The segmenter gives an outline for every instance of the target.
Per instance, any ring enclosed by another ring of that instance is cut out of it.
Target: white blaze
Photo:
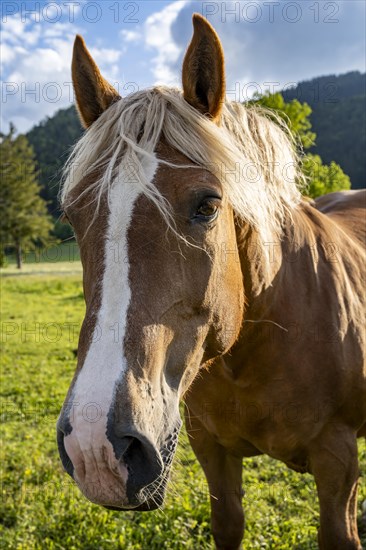
[[[127,180],[129,174],[123,175],[114,182],[110,191],[110,211],[105,242],[105,261],[101,292],[101,303],[92,340],[83,365],[76,380],[72,393],[72,405],[70,411],[71,434],[65,437],[65,448],[73,463],[75,470],[75,479],[78,480],[78,464],[85,461],[86,470],[91,456],[95,462],[105,461],[107,452],[109,466],[113,466],[114,456],[112,445],[106,438],[108,414],[114,399],[116,384],[122,380],[127,367],[123,345],[126,329],[126,319],[131,296],[129,284],[129,269],[127,236],[134,206],[141,192],[133,182]],[[145,173],[148,181],[152,181],[158,164],[155,159],[144,159]]]

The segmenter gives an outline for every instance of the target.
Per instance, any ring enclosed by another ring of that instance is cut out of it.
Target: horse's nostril
[[[126,437],[116,438],[113,441],[113,446],[115,455],[118,460],[123,459],[125,458],[125,454],[126,454],[130,446],[134,443],[135,439],[134,437],[130,436],[124,436]]]
[[[72,477],[73,477],[74,472],[74,468],[72,462],[69,457],[66,451],[64,441],[64,435],[63,431],[59,428],[57,428],[57,441],[59,453],[62,463],[63,466],[66,472]]]
[[[130,440],[123,455],[123,459],[130,473],[132,474],[134,473],[133,469],[137,467],[142,462],[141,458],[145,453],[142,444],[139,439],[135,438],[123,438]]]
[[[161,456],[159,452],[154,445],[141,434],[135,436],[129,435],[121,437],[113,437],[112,443],[116,457],[123,462],[128,471],[127,491],[130,501],[134,499],[139,491],[159,478],[162,473],[164,468]]]

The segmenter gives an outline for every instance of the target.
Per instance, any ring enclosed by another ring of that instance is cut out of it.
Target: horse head
[[[230,201],[216,172],[207,162],[210,143],[219,142],[221,112],[224,104],[225,84],[223,52],[215,31],[202,17],[194,15],[194,34],[183,63],[183,92],[161,88],[138,92],[124,100],[102,76],[80,36],[75,41],[72,71],[78,110],[86,131],[69,162],[62,200],[65,213],[74,229],[81,255],[86,312],[80,335],[77,369],[58,421],[58,445],[63,465],[86,496],[95,503],[118,509],[151,510],[161,505],[181,425],[179,403],[201,368],[233,345],[240,329],[244,305],[242,275],[236,241],[235,219]]]

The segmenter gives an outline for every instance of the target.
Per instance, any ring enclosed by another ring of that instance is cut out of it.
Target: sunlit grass
[[[75,241],[70,240],[59,244],[50,244],[36,251],[32,250],[24,250],[22,257],[23,262],[21,270],[17,268],[14,254],[6,255],[4,267],[0,268],[0,274],[5,277],[10,276],[49,275],[54,275],[61,276],[65,274],[72,275],[81,274],[82,270],[78,245]]]

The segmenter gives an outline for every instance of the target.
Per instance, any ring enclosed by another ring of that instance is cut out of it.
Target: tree
[[[344,172],[349,176],[354,189],[364,188],[366,183],[366,164],[365,160],[366,142],[366,73],[354,71],[341,75],[328,75],[301,82],[295,86],[283,91],[282,94],[286,103],[295,98],[302,102],[306,101],[312,109],[310,118],[313,130],[317,135],[316,145],[311,148],[310,152],[320,156],[324,163],[328,164],[333,160],[339,164]]]
[[[34,151],[39,169],[39,180],[41,187],[41,197],[47,201],[47,207],[54,220],[54,227],[53,232],[60,240],[74,236],[72,229],[69,225],[57,223],[60,215],[59,194],[60,181],[63,167],[68,157],[72,147],[79,139],[83,132],[75,107],[60,110],[50,118],[48,117],[30,130],[26,136]]]
[[[313,198],[332,192],[342,190],[347,190],[351,188],[350,178],[344,173],[339,165],[333,161],[328,165],[323,165],[322,161],[319,155],[314,155],[309,153],[303,158],[302,168],[308,182],[307,194]]]
[[[20,270],[22,263],[22,250],[26,247],[35,248],[37,244],[45,244],[49,238],[49,233],[53,225],[51,219],[48,215],[46,203],[40,196],[40,187],[38,182],[33,150],[24,135],[15,136],[15,127],[11,124],[8,135],[1,135],[0,151],[1,171],[0,206],[0,226],[2,238],[2,247],[14,247],[17,260],[17,266]]]
[[[271,94],[268,92],[263,95],[256,94],[254,98],[250,103],[254,103],[275,112],[275,114],[280,116],[288,125],[295,138],[300,142],[300,146],[304,149],[310,148],[315,143],[316,134],[311,131],[311,123],[309,119],[312,109],[307,103],[300,103],[296,98],[286,103],[281,93]],[[272,118],[276,121],[275,117]]]
[[[269,109],[267,115],[276,122],[278,116],[285,120],[299,145],[300,150],[308,149],[314,145],[316,137],[315,133],[311,131],[311,123],[309,119],[312,111],[311,107],[306,103],[301,103],[296,99],[286,102],[280,93],[271,94],[267,92],[263,96],[257,95],[249,104],[256,104]],[[302,157],[302,168],[308,182],[307,193],[310,197],[314,198],[324,194],[339,190],[345,190],[351,188],[350,178],[346,175],[338,164],[333,161],[328,165],[324,165],[319,155],[307,153]]]

